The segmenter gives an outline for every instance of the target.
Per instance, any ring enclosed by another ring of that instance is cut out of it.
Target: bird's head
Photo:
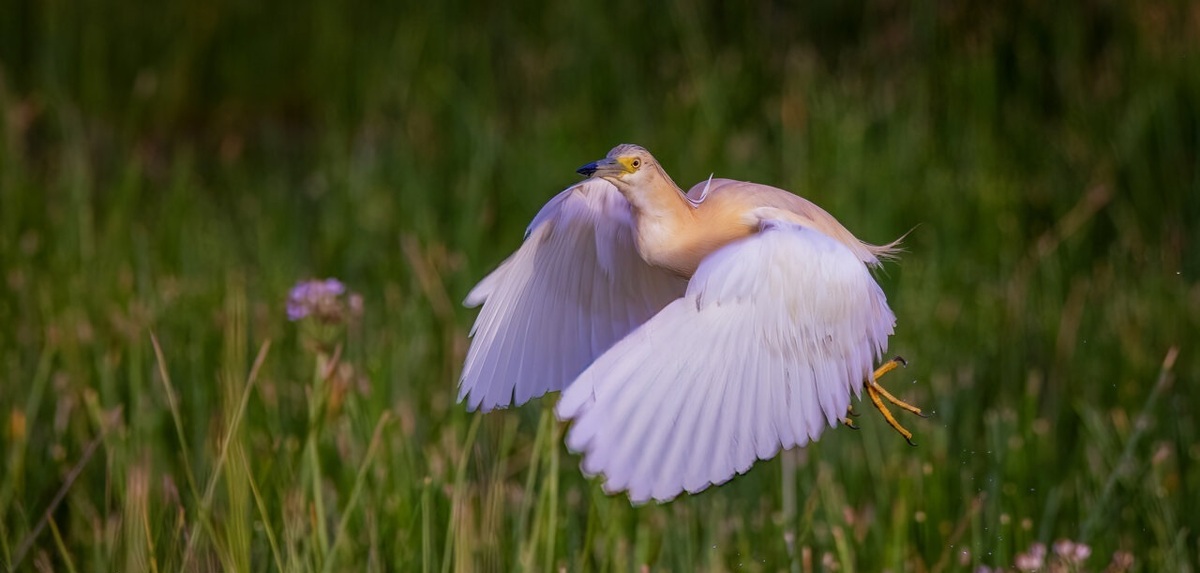
[[[599,177],[612,183],[621,190],[626,192],[633,188],[637,188],[650,183],[660,172],[655,159],[647,150],[637,145],[629,144],[622,144],[613,148],[604,159],[598,160],[583,166],[576,171],[580,174],[589,177]]]

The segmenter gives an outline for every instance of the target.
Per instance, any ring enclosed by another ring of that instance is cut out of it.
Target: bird
[[[921,416],[923,411],[884,391],[877,378],[906,362],[898,356],[872,369],[883,357],[897,321],[870,269],[897,257],[900,239],[880,246],[860,241],[828,212],[796,194],[767,185],[710,177],[684,193],[650,152],[638,145],[620,144],[603,157],[576,170],[587,178],[554,196],[532,219],[520,248],[470,290],[464,304],[479,308],[459,382],[459,399],[471,412],[513,407],[550,392],[561,391],[554,414],[567,423],[566,447],[580,456],[584,474],[603,477],[603,489],[610,494],[626,492],[632,503],[667,502],[685,492],[694,494],[744,473],[756,462],[818,439],[824,430],[842,423],[853,428],[851,398],[865,392],[890,425],[912,445],[912,434],[895,419],[885,402]]]

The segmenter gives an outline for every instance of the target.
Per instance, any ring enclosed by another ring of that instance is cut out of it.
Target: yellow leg
[[[916,445],[912,440],[913,434],[902,426],[894,417],[890,411],[880,398],[880,395],[873,383],[869,383],[866,387],[870,398],[875,406],[882,414],[889,425],[904,437],[909,444],[914,446]]]
[[[878,384],[878,378],[900,366],[907,366],[907,361],[901,357],[897,356],[879,367],[873,374],[874,385],[884,399],[903,409],[919,416],[926,417],[920,409],[905,402],[897,398]]]
[[[916,445],[912,440],[913,434],[902,426],[894,417],[887,406],[883,401],[885,399],[889,402],[909,412],[925,417],[921,410],[895,397],[878,384],[877,379],[899,366],[906,366],[907,362],[902,358],[898,356],[879,367],[872,375],[871,380],[867,381],[866,388],[873,405],[880,411],[889,425],[904,437],[910,445]]]
[[[872,376],[876,380],[892,370],[902,366],[907,367],[907,362],[903,357],[897,356],[883,364],[877,369],[875,371]]]
[[[914,406],[897,398],[876,382],[874,385],[875,390],[877,390],[883,398],[902,409],[922,417],[927,417],[920,408]]]

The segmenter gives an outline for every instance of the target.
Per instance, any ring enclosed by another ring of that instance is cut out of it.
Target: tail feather
[[[886,244],[880,245],[875,245],[860,241],[863,247],[867,249],[878,261],[874,267],[886,262],[892,262],[898,260],[900,254],[906,251],[901,244],[917,227],[913,227],[898,238]]]

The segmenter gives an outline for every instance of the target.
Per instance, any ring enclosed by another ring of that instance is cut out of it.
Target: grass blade
[[[211,507],[212,499],[216,486],[220,479],[232,440],[238,429],[260,370],[272,343],[267,339],[261,346],[249,374],[237,409],[222,439],[216,462],[204,491],[199,512],[198,521],[203,522],[207,521]],[[200,537],[199,533],[202,529],[198,528],[188,539],[181,564],[181,570],[187,570],[195,547]],[[197,524],[203,527],[202,523]]]
[[[390,421],[390,412],[385,410],[377,423],[369,446],[355,478],[355,482],[340,518],[333,542],[328,551],[322,571],[328,573],[333,570],[333,562],[339,545],[344,536],[350,516],[356,506],[367,472],[370,467],[381,440],[382,433]]]

